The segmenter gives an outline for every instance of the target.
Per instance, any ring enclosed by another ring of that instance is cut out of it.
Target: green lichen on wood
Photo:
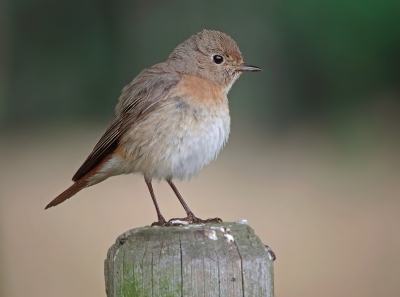
[[[127,279],[122,282],[121,291],[118,292],[117,297],[149,297],[147,290],[144,290],[142,282],[134,279]],[[181,296],[181,286],[171,287],[170,282],[169,284],[170,279],[166,277],[158,280],[159,284],[158,289],[159,289],[157,295],[165,297],[172,297]]]
[[[121,286],[121,292],[120,290],[117,294],[118,297],[147,297],[149,296],[145,296],[140,283],[134,280],[130,280],[130,281],[127,280],[123,282]]]

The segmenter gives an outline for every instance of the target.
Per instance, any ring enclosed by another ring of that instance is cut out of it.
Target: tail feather
[[[88,182],[85,180],[79,180],[76,182],[50,202],[45,208],[46,209],[57,205],[63,202],[71,197],[77,193],[84,188],[88,186]]]
[[[48,204],[45,209],[55,206],[63,202],[71,197],[77,193],[81,190],[87,187],[98,183],[108,178],[110,174],[106,172],[101,172],[104,164],[112,158],[112,155],[110,155],[105,158],[94,168],[85,175],[79,179],[72,185],[66,190],[59,195]]]

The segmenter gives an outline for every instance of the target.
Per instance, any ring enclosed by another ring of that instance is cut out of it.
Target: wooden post
[[[251,228],[247,225],[247,221],[239,221],[235,223],[214,223],[202,225],[191,225],[171,227],[144,227],[131,230],[119,236],[114,245],[109,249],[105,263],[105,273],[106,291],[108,297],[156,297],[166,296],[193,297],[197,296],[220,297],[236,296],[245,297],[273,297],[273,266],[271,255]]]

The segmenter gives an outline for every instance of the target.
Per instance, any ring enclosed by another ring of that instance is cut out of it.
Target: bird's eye
[[[214,55],[213,57],[213,61],[217,64],[221,64],[223,61],[223,57],[219,55]]]

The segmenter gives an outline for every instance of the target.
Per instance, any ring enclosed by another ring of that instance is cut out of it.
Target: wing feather
[[[91,153],[72,178],[73,181],[77,181],[98,165],[102,160],[117,148],[119,139],[124,133],[128,129],[142,118],[150,113],[163,101],[167,99],[169,90],[179,82],[180,77],[178,73],[171,73],[165,70],[165,63],[161,63],[144,70],[129,84],[123,90],[116,108],[117,117],[115,121],[111,124],[95,146]]]

